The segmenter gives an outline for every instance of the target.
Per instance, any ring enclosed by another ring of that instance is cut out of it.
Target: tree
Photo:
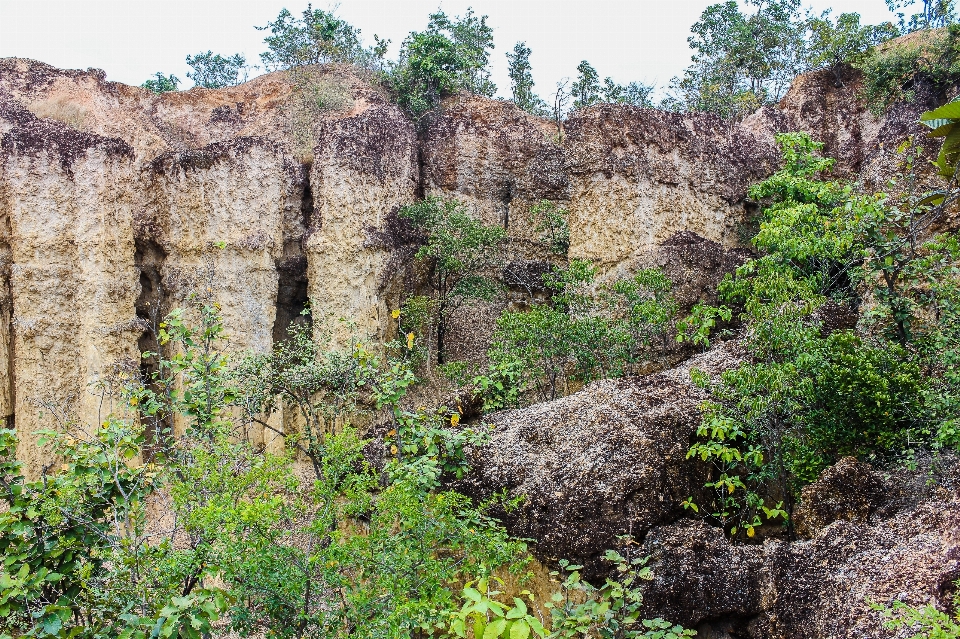
[[[439,364],[444,364],[446,326],[449,316],[468,300],[491,300],[499,289],[498,284],[488,275],[501,264],[500,249],[507,233],[501,226],[486,225],[469,215],[464,205],[455,199],[444,199],[431,196],[416,204],[403,207],[398,214],[426,235],[426,243],[416,252],[416,258],[428,267],[428,279],[436,297],[436,328],[437,360]]]
[[[900,195],[859,194],[848,184],[823,179],[834,163],[820,155],[821,146],[803,133],[777,136],[784,153],[784,169],[751,188],[749,196],[761,205],[759,231],[752,241],[759,254],[721,283],[721,298],[742,310],[743,338],[751,359],[707,386],[711,390],[697,442],[688,453],[714,465],[713,480],[707,485],[717,493],[706,515],[732,533],[750,535],[763,520],[787,517],[800,488],[841,456],[852,455],[882,463],[912,456],[918,447],[936,449],[960,444],[955,424],[960,405],[952,367],[957,360],[960,329],[956,303],[960,296],[960,247],[953,233],[924,238],[926,233],[958,195],[955,188],[928,195],[914,192],[919,152],[904,145]],[[829,328],[824,320],[831,312],[857,315],[855,328]],[[939,115],[935,112],[924,115],[944,134]]]
[[[800,16],[800,0],[748,0],[756,10],[749,14],[742,12],[735,0],[708,6],[691,29],[692,34],[687,40],[693,52],[692,63],[681,78],[675,78],[672,85],[688,108],[715,113],[725,118],[738,118],[765,103],[780,99],[795,76],[804,68],[806,23]]]
[[[919,0],[922,9],[907,18],[901,10],[919,4],[917,0],[886,0],[887,8],[897,15],[901,33],[907,33],[920,30],[940,28],[956,22],[955,4],[954,0]]]
[[[442,98],[464,90],[479,95],[492,96],[497,88],[490,80],[489,59],[493,44],[492,29],[486,24],[487,16],[477,17],[470,8],[464,17],[452,19],[442,12],[431,14],[427,30],[412,33],[404,40],[398,61],[389,72],[388,81],[397,96],[397,102],[416,118],[439,105]]]
[[[298,20],[286,9],[282,10],[275,21],[257,29],[262,31],[269,30],[271,34],[264,39],[269,51],[260,54],[261,59],[268,70],[273,71],[333,62],[350,63],[377,70],[386,52],[388,41],[381,40],[375,35],[375,47],[365,49],[361,40],[361,31],[331,12],[313,8],[309,3]]]
[[[834,74],[836,87],[842,86],[842,71],[845,65],[856,65],[862,63],[870,52],[873,46],[886,39],[890,35],[886,28],[860,24],[860,15],[855,13],[841,13],[834,23],[830,16],[831,10],[827,9],[818,17],[808,16],[809,39],[808,58],[810,67],[814,69],[824,68],[829,69]]]
[[[600,101],[600,91],[601,89],[598,72],[584,59],[577,67],[578,75],[577,79],[571,87],[570,92],[573,98],[573,109],[581,109],[590,106]]]
[[[193,72],[186,75],[195,82],[195,86],[205,88],[216,89],[235,85],[241,82],[240,75],[247,61],[240,53],[226,58],[209,50],[208,52],[186,57],[187,64],[193,68]]]
[[[454,44],[459,62],[460,88],[474,94],[492,97],[496,91],[496,86],[491,82],[489,69],[490,53],[494,48],[492,28],[487,25],[487,16],[475,16],[472,8],[468,8],[466,14],[452,19],[441,11],[430,15],[427,32],[444,33]]]
[[[180,80],[174,75],[165,76],[161,73],[157,72],[154,78],[150,79],[140,86],[158,94],[177,91]]]
[[[604,102],[629,104],[634,106],[652,108],[653,104],[651,97],[655,87],[638,82],[631,82],[626,85],[618,85],[609,77],[604,80],[602,91]]]
[[[523,42],[519,42],[515,45],[513,53],[506,53],[509,64],[508,70],[511,81],[511,87],[514,103],[523,110],[535,115],[544,115],[549,112],[546,103],[533,92],[534,82],[532,76],[530,61],[531,49]]]

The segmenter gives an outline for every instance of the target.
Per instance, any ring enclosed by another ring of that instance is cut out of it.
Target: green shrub
[[[887,620],[885,626],[890,630],[898,630],[917,631],[910,639],[960,639],[960,593],[954,595],[953,601],[954,611],[952,615],[941,611],[932,605],[928,605],[916,608],[899,601],[888,607],[871,603],[872,608],[881,612]],[[954,584],[960,588],[960,580]]]
[[[596,269],[589,262],[574,260],[567,268],[555,270],[544,277],[544,283],[552,295],[549,303],[537,305],[526,311],[505,311],[498,320],[493,343],[488,353],[492,363],[491,374],[500,376],[509,371],[513,380],[520,379],[520,388],[511,390],[510,400],[493,399],[491,406],[499,402],[510,405],[524,393],[529,392],[539,401],[547,401],[562,395],[570,381],[585,382],[595,379],[622,376],[634,364],[641,363],[657,339],[664,337],[666,327],[673,317],[675,306],[669,294],[671,283],[658,269],[642,270],[633,277],[600,287],[595,286]],[[496,384],[481,376],[477,381],[480,390],[492,385],[498,390],[497,398],[503,397]]]
[[[359,30],[335,15],[334,11],[314,10],[310,4],[297,19],[286,9],[282,10],[275,21],[257,29],[271,32],[264,40],[269,50],[261,55],[261,59],[267,69],[273,71],[334,62],[350,63],[362,68],[379,70],[386,52],[389,41],[382,41],[375,35],[375,47],[365,48],[362,43]]]
[[[911,101],[915,98],[917,86],[927,86],[934,94],[938,94],[956,85],[960,78],[960,25],[953,24],[944,29],[921,31],[912,34],[907,41],[895,41],[886,46],[878,47],[858,65],[864,74],[863,94],[866,102],[875,114],[879,114],[894,102]]]
[[[918,151],[904,144],[902,182],[908,191],[898,197],[857,195],[849,185],[822,179],[833,163],[818,154],[822,146],[801,133],[778,136],[785,157],[784,169],[750,189],[751,196],[761,203],[760,229],[753,241],[760,254],[725,279],[720,286],[721,299],[742,310],[743,340],[751,359],[712,382],[699,377],[713,396],[704,406],[704,418],[689,454],[711,464],[714,498],[703,513],[734,534],[750,535],[766,519],[782,519],[791,513],[794,496],[828,465],[849,454],[880,463],[909,462],[918,447],[936,448],[956,444],[957,387],[950,368],[955,358],[960,319],[953,312],[958,293],[957,267],[960,250],[951,234],[918,240],[944,206],[909,192]],[[702,307],[680,325],[680,339],[706,340],[714,318],[730,312],[728,307]],[[860,310],[857,329],[829,329],[823,322],[830,309]],[[773,506],[770,494],[783,501]],[[688,499],[687,508],[700,508]]]
[[[432,315],[436,337],[437,363],[444,364],[447,322],[451,314],[469,300],[490,301],[501,288],[492,275],[502,262],[501,249],[506,237],[505,229],[496,225],[487,225],[471,216],[464,205],[455,199],[443,199],[431,196],[418,203],[403,207],[398,215],[409,222],[427,237],[414,257],[427,267],[428,281],[434,292],[435,311]]]
[[[493,97],[497,87],[490,81],[489,58],[493,45],[492,29],[486,24],[487,16],[477,17],[470,8],[465,15],[451,20],[443,11],[431,14],[427,30],[422,32],[413,32],[403,42],[398,62],[386,74],[387,83],[392,89],[399,105],[416,118],[437,107],[443,97],[462,91]]]
[[[227,57],[216,54],[209,50],[205,53],[200,53],[193,56],[187,55],[186,60],[187,64],[193,68],[193,72],[186,74],[198,87],[216,89],[235,85],[247,78],[241,79],[241,74],[246,64],[245,58],[239,54]]]
[[[158,94],[177,91],[180,80],[174,75],[165,76],[158,71],[153,78],[149,79],[140,86]]]

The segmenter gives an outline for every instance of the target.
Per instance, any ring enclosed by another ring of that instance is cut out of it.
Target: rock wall
[[[67,419],[96,424],[113,407],[103,404],[95,385],[116,366],[139,366],[141,351],[158,349],[154,335],[159,320],[173,308],[188,307],[195,297],[220,305],[232,352],[268,351],[303,310],[309,296],[320,301],[316,314],[352,321],[360,334],[382,339],[389,313],[387,264],[397,247],[385,230],[400,205],[414,200],[418,189],[417,142],[413,124],[344,66],[319,69],[318,80],[343,92],[343,108],[304,113],[290,79],[277,73],[238,87],[156,96],[142,89],[106,82],[101,71],[60,71],[39,63],[16,59],[0,61],[0,395],[0,416],[16,427],[22,440],[18,453],[32,475],[53,462],[36,443],[36,430],[65,427]],[[268,444],[262,431],[248,433],[253,441]]]
[[[458,197],[481,219],[506,226],[520,271],[539,272],[549,260],[529,219],[530,206],[544,198],[569,208],[570,256],[594,260],[608,277],[653,263],[672,268],[687,305],[709,294],[714,277],[693,277],[684,242],[719,255],[740,242],[746,188],[778,166],[773,133],[794,128],[811,130],[841,156],[840,171],[854,176],[881,164],[878,139],[907,132],[909,114],[878,122],[853,99],[855,86],[833,89],[818,75],[800,79],[779,107],[768,108],[735,126],[704,115],[680,115],[626,106],[600,105],[571,114],[562,127],[525,113],[511,103],[476,97],[451,97],[431,120],[416,126],[348,66],[317,67],[298,79],[278,72],[223,90],[194,89],[161,95],[106,80],[102,71],[64,71],[30,60],[0,59],[0,362],[0,410],[25,436],[22,455],[35,471],[44,463],[28,435],[50,421],[38,415],[37,402],[54,396],[84,421],[94,421],[101,408],[87,387],[118,361],[135,361],[152,346],[150,329],[166,311],[185,304],[191,294],[207,295],[222,306],[233,350],[268,350],[312,298],[314,317],[323,317],[341,343],[351,332],[380,340],[395,330],[389,315],[410,283],[409,261],[415,239],[396,216],[397,208],[425,194]],[[451,336],[464,357],[480,357],[499,307],[465,310]],[[305,79],[324,91],[326,107],[297,89]],[[718,257],[717,274],[737,261]]]

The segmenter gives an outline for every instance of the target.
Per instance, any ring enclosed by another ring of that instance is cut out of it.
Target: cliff
[[[311,300],[316,329],[328,326],[341,344],[353,330],[376,340],[390,339],[397,328],[391,314],[404,294],[421,286],[411,261],[417,239],[396,214],[401,206],[429,194],[459,198],[479,218],[505,227],[518,269],[534,272],[547,260],[528,215],[531,205],[546,199],[569,209],[570,257],[590,259],[609,277],[654,264],[667,271],[683,309],[715,294],[718,279],[744,260],[749,186],[778,169],[777,132],[801,130],[824,142],[838,175],[880,190],[896,171],[896,145],[917,129],[916,116],[930,104],[898,105],[878,120],[859,102],[856,76],[835,87],[832,73],[801,75],[782,102],[733,125],[706,115],[682,115],[620,105],[600,105],[573,113],[560,128],[502,101],[458,95],[421,123],[414,123],[352,68],[334,65],[310,70],[315,95],[307,95],[284,73],[268,74],[238,87],[162,94],[109,82],[101,71],[65,71],[25,59],[0,59],[0,416],[20,434],[19,457],[34,476],[54,461],[37,443],[35,431],[75,419],[97,424],[110,409],[96,389],[114,369],[152,366],[140,353],[156,349],[156,326],[164,314],[198,296],[220,305],[233,351],[268,351]],[[700,626],[706,636],[838,636],[879,632],[863,598],[891,599],[902,588],[918,603],[933,590],[940,597],[956,574],[956,484],[927,499],[893,507],[870,493],[848,495],[835,487],[883,482],[847,464],[812,487],[804,522],[808,540],[735,547],[719,531],[683,521],[679,502],[704,482],[684,459],[704,395],[688,380],[691,365],[717,374],[740,358],[732,343],[668,371],[639,378],[600,381],[557,401],[492,416],[495,434],[460,487],[474,496],[505,490],[525,501],[503,519],[513,534],[536,539],[540,557],[571,557],[588,564],[628,529],[652,556],[656,577],[647,594],[649,613]],[[455,316],[449,338],[454,357],[481,357],[500,306],[493,304]],[[922,557],[925,572],[908,584],[903,575]],[[269,447],[268,433],[251,432],[250,438]],[[892,556],[897,572],[880,566]]]
[[[106,80],[101,71],[64,71],[26,59],[0,60],[0,278],[0,413],[24,435],[21,457],[36,471],[46,462],[29,435],[51,419],[40,415],[42,403],[53,401],[89,422],[104,408],[91,388],[117,362],[139,362],[139,352],[152,348],[150,327],[194,292],[220,303],[235,349],[267,350],[311,298],[317,302],[315,314],[351,320],[360,332],[383,339],[392,329],[389,311],[398,304],[411,251],[396,209],[426,193],[458,197],[487,222],[504,224],[520,258],[537,261],[527,210],[541,198],[561,203],[570,210],[571,257],[588,258],[610,272],[653,260],[660,244],[686,231],[727,247],[738,245],[748,186],[776,169],[775,132],[804,129],[827,143],[826,153],[837,155],[839,175],[876,177],[890,171],[883,143],[908,134],[916,113],[897,112],[878,122],[857,102],[855,82],[839,90],[823,75],[802,76],[779,106],[766,108],[735,126],[706,115],[681,115],[627,106],[602,105],[573,113],[559,132],[552,122],[528,115],[511,103],[476,97],[453,97],[420,129],[350,68],[334,65],[314,70],[313,82],[337,98],[310,103],[283,72],[266,75],[234,88],[157,94]],[[489,313],[462,318],[451,342],[481,342],[490,329]]]

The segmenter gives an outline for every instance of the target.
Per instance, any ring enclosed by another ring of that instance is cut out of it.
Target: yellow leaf
[[[415,334],[411,332],[407,334],[407,346],[408,350],[412,350],[414,342]]]
[[[387,436],[391,437],[396,436],[397,432],[396,429],[390,429],[392,430],[388,431]]]
[[[451,417],[450,419],[451,425],[455,427],[459,424],[460,416],[458,413],[454,413]]]
[[[731,494],[733,493],[735,489],[733,485],[731,484],[729,485],[728,486],[728,493]]]
[[[391,450],[391,454],[395,455],[398,453],[398,449],[396,445],[392,445],[390,449]]]
[[[755,536],[755,531],[753,526],[748,526],[747,529],[747,536],[751,538]]]

